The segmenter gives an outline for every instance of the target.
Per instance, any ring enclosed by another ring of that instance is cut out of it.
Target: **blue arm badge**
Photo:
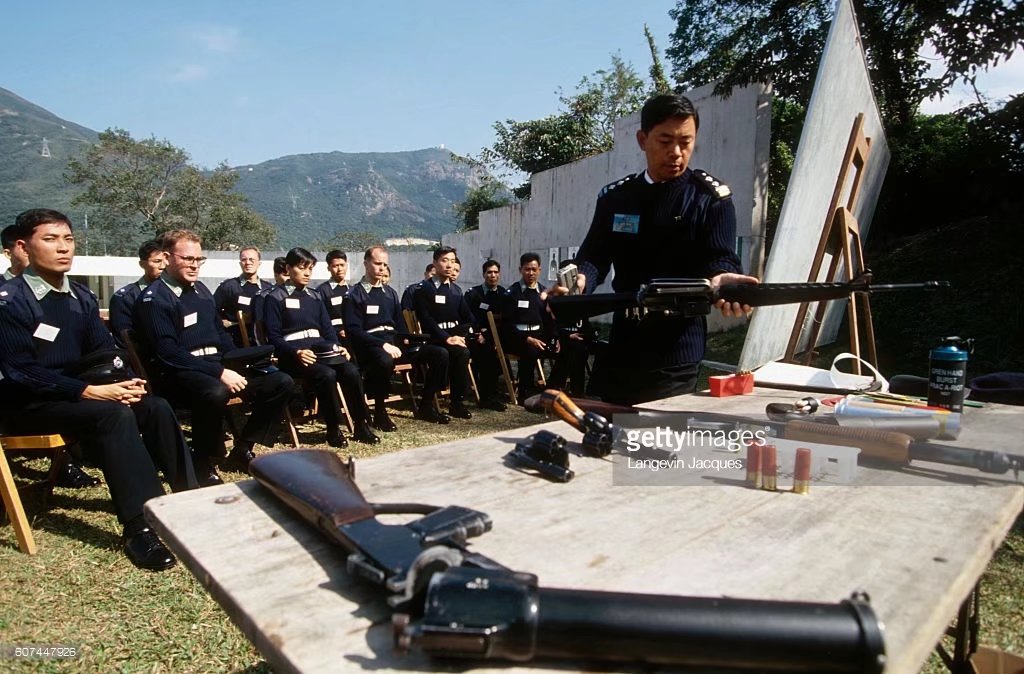
[[[613,232],[633,234],[637,234],[639,229],[639,214],[620,214],[616,213],[613,217]]]

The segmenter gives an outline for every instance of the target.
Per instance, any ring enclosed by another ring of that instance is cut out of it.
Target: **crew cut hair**
[[[163,248],[161,243],[162,242],[156,239],[152,239],[145,242],[139,247],[138,252],[139,260],[144,262],[148,260],[150,256],[155,253],[162,252]]]
[[[676,118],[684,119],[693,118],[695,130],[699,130],[699,115],[693,103],[687,97],[674,93],[657,95],[649,99],[644,105],[641,112],[641,129],[644,133],[648,133],[657,125],[669,119]]]
[[[482,272],[486,273],[489,268],[493,266],[493,267],[497,267],[500,272],[501,266],[497,260],[492,259],[488,259],[483,263],[482,268]]]
[[[329,266],[333,261],[340,259],[348,262],[347,254],[343,251],[335,249],[328,252],[326,256],[326,262]]]
[[[531,262],[536,262],[541,266],[541,259],[539,254],[532,252],[528,252],[521,255],[519,267],[523,267]]]
[[[70,218],[58,211],[50,209],[43,209],[32,209],[24,211],[17,216],[14,227],[16,228],[14,240],[30,238],[37,227],[46,224],[63,223],[68,225],[69,229],[74,229]]]
[[[306,249],[301,247],[294,247],[288,251],[285,257],[286,265],[294,267],[299,265],[302,263],[310,263],[314,264],[317,262],[317,258],[310,252]]]

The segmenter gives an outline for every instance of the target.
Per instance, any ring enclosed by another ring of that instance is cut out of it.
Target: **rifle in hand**
[[[849,297],[851,293],[896,292],[914,290],[933,290],[950,287],[949,282],[941,281],[895,284],[874,284],[870,272],[866,271],[851,282],[817,283],[785,283],[727,284],[714,289],[708,279],[655,279],[641,286],[638,291],[579,295],[552,296],[548,298],[548,305],[560,325],[571,325],[582,319],[621,310],[644,310],[647,314],[676,315],[687,317],[707,315],[719,299],[755,307],[822,301]]]
[[[882,628],[865,597],[857,595],[836,604],[634,594],[538,587],[537,576],[512,570],[467,548],[467,540],[492,528],[488,515],[460,506],[435,507],[418,504],[379,504],[367,502],[354,482],[354,467],[330,451],[294,450],[263,455],[251,461],[250,472],[265,487],[348,552],[348,571],[386,590],[388,604],[399,609],[393,617],[396,646],[401,652],[415,646],[438,656],[527,661],[537,657],[824,672],[881,672],[886,663]],[[422,516],[403,525],[378,522],[377,514],[418,514]]]

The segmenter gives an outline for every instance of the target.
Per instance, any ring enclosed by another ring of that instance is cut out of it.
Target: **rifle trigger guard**
[[[463,553],[459,549],[438,545],[423,550],[412,562],[402,578],[392,578],[387,583],[388,590],[395,593],[387,597],[388,604],[393,607],[399,606],[413,599],[425,590],[431,576],[435,573],[444,571],[450,568],[460,566],[464,560]]]

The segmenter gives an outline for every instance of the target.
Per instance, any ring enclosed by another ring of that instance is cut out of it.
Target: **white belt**
[[[315,329],[309,329],[290,333],[284,336],[284,341],[292,341],[309,338],[318,338],[321,336],[319,330]]]
[[[368,333],[372,333],[384,331],[393,331],[396,329],[392,326],[388,325],[384,325],[373,328],[366,331]]]
[[[446,330],[458,327],[459,323],[455,321],[450,322],[443,322],[438,324],[439,327]]]
[[[219,353],[218,347],[209,346],[211,347],[205,347],[193,350],[189,353],[193,356],[200,356],[215,355]]]
[[[331,325],[343,325],[345,319],[341,318],[335,318],[331,320]]]
[[[519,324],[515,324],[515,328],[520,331],[524,331],[529,332],[538,331],[542,329],[542,325]]]

